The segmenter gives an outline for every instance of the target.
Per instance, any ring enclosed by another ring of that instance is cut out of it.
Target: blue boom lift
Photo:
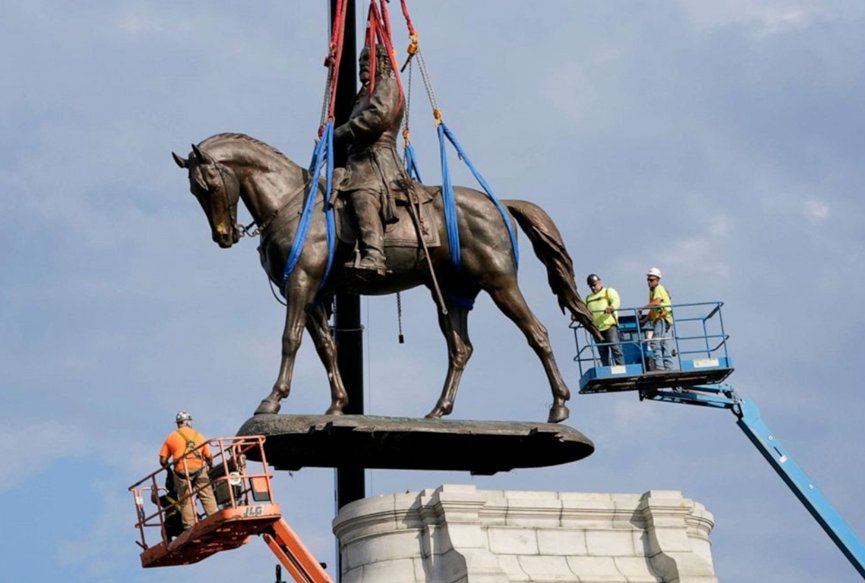
[[[738,395],[730,384],[724,382],[734,370],[728,352],[721,310],[722,301],[671,305],[675,325],[667,339],[674,348],[674,370],[653,370],[651,327],[640,323],[640,308],[619,309],[620,342],[625,360],[625,365],[603,366],[598,355],[598,346],[578,323],[573,323],[577,350],[576,360],[580,371],[580,394],[637,391],[640,399],[727,409],[736,416],[737,424],[844,554],[861,576],[865,579],[865,547],[834,508],[762,420],[755,403]]]

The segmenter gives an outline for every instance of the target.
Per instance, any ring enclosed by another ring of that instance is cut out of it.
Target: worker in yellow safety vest
[[[592,293],[586,297],[586,304],[592,315],[594,324],[604,338],[604,342],[597,344],[598,351],[602,366],[610,366],[610,355],[612,352],[612,364],[617,365],[624,365],[624,358],[622,348],[619,342],[618,319],[618,310],[621,304],[619,295],[615,289],[604,286],[600,277],[593,273],[587,276],[587,283]]]
[[[649,291],[649,303],[642,308],[649,310],[647,315],[641,315],[641,323],[648,321],[652,326],[653,333],[649,346],[652,351],[652,358],[655,371],[673,370],[672,353],[672,332],[673,320],[670,294],[660,282],[662,275],[660,270],[656,267],[651,267],[646,274]]]

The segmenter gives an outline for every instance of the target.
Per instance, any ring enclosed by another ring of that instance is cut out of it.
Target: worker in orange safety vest
[[[204,437],[191,426],[192,417],[185,409],[176,414],[177,430],[168,435],[161,448],[159,458],[161,466],[168,467],[172,459],[178,499],[181,503],[181,517],[184,530],[191,528],[197,521],[197,514],[193,497],[190,493],[196,492],[207,516],[217,512],[217,506],[207,470],[212,466],[212,456]]]

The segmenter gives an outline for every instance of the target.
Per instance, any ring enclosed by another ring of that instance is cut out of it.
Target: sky
[[[4,580],[77,582],[272,581],[275,560],[260,541],[185,568],[141,569],[129,485],[156,468],[158,450],[179,409],[188,409],[206,436],[232,436],[269,391],[278,370],[283,315],[259,266],[255,243],[246,239],[227,252],[214,245],[205,219],[171,157],[217,132],[243,132],[267,142],[303,165],[309,161],[319,121],[325,76],[327,2],[209,2],[5,0],[0,27],[0,375],[0,443]],[[737,391],[759,404],[765,421],[859,536],[865,536],[863,392],[859,370],[865,299],[865,164],[865,3],[839,0],[596,1],[416,0],[409,5],[445,120],[500,197],[531,199],[554,217],[574,261],[581,292],[586,274],[596,271],[632,307],[646,301],[645,270],[656,265],[676,302],[723,301]],[[716,574],[723,583],[845,583],[861,578],[735,425],[730,412],[647,402],[630,393],[579,396],[573,334],[547,286],[543,268],[525,245],[519,281],[529,304],[548,329],[557,359],[574,394],[568,424],[595,441],[595,455],[574,464],[480,477],[448,472],[369,471],[366,480],[370,496],[464,482],[480,488],[634,493],[671,488],[706,505],[716,521],[711,535]],[[367,414],[421,417],[434,405],[445,375],[446,351],[427,290],[402,294],[405,344],[398,344],[395,297],[363,298]],[[551,399],[541,366],[516,328],[482,294],[469,320],[475,353],[466,370],[452,419],[545,421]],[[332,574],[335,563],[333,469],[309,468],[274,476],[276,492],[286,518]],[[322,414],[329,404],[326,377],[307,337],[283,413]],[[438,169],[429,107],[415,78],[411,123],[422,170],[433,183]],[[397,3],[391,5],[397,48],[407,44]],[[453,181],[474,187],[471,177],[459,168]]]

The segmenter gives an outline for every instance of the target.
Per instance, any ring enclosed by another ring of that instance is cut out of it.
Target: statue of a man
[[[358,268],[367,274],[385,275],[385,261],[383,239],[384,223],[394,222],[392,189],[404,187],[408,180],[396,150],[396,141],[403,116],[404,104],[398,83],[385,47],[377,45],[375,78],[373,92],[369,93],[370,75],[370,48],[364,47],[359,60],[359,75],[362,86],[356,98],[349,120],[334,130],[335,147],[347,149],[346,167],[348,171],[346,181],[341,188],[356,219],[361,258],[357,264],[352,263],[346,266]]]

